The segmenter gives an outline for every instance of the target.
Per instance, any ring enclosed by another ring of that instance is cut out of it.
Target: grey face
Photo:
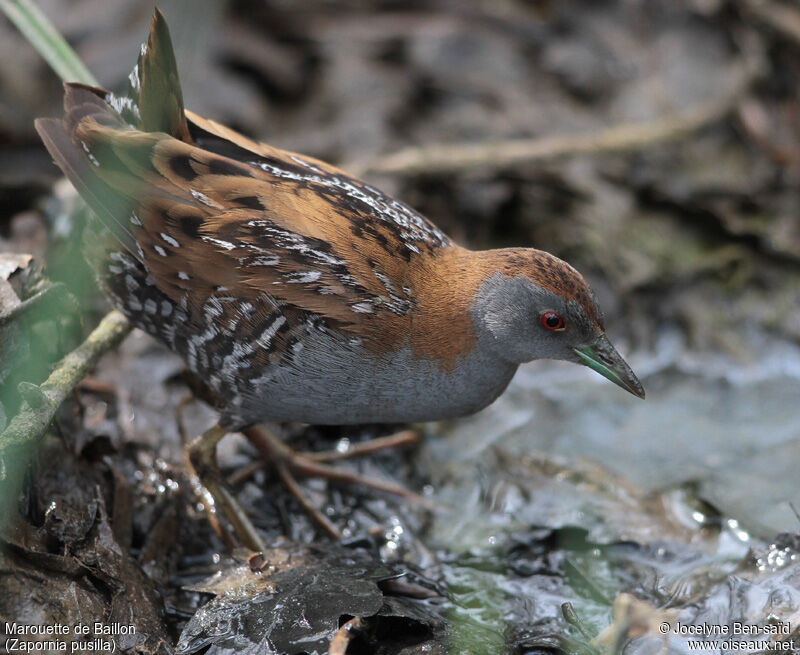
[[[588,317],[579,303],[574,300],[568,300],[535,284],[526,277],[507,277],[497,272],[485,281],[479,291],[473,309],[473,318],[480,342],[500,359],[517,364],[537,359],[555,359],[584,364],[633,394],[643,398],[644,390],[635,375],[606,337],[602,327]]]
[[[495,352],[500,357],[517,364],[537,359],[556,359],[579,362],[579,358],[574,349],[592,343],[601,332],[587,318],[576,301],[568,301],[557,295],[536,285],[526,277],[509,278],[498,272],[485,281],[479,292],[473,315],[479,334]],[[557,326],[559,317],[563,323],[563,328],[549,329],[546,324],[547,320]]]

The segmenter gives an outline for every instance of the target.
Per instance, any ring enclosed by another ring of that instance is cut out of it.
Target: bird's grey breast
[[[345,424],[411,422],[437,420],[470,414],[490,404],[508,385],[517,367],[495,357],[486,349],[478,347],[460,359],[451,370],[436,361],[417,357],[409,347],[378,355],[358,340],[332,330],[318,329],[303,336],[301,351],[289,361],[271,367],[253,380],[238,409],[242,420],[276,421],[296,421],[317,424]]]

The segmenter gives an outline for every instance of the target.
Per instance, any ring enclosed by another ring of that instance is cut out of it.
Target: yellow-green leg
[[[218,510],[231,525],[237,538],[243,546],[259,552],[265,551],[265,544],[244,510],[222,481],[217,462],[217,444],[228,432],[218,424],[194,439],[187,447],[187,456],[193,470],[206,492],[204,500],[210,522],[222,539],[230,546],[229,540],[219,522],[217,514]]]

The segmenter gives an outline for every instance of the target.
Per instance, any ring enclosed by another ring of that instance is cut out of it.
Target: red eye
[[[563,330],[565,326],[564,321],[561,316],[553,312],[545,312],[541,318],[541,323],[547,330],[559,331]]]

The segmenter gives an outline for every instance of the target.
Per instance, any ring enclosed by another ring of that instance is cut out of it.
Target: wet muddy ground
[[[703,650],[762,652],[795,648],[800,620],[800,493],[800,200],[798,31],[800,15],[794,3],[716,1],[415,3],[410,7],[353,3],[210,3],[195,11],[178,1],[160,4],[173,25],[188,107],[271,142],[364,170],[370,180],[412,204],[469,246],[534,245],[563,256],[588,276],[605,310],[608,330],[648,390],[646,402],[630,397],[586,369],[549,362],[526,364],[497,403],[471,418],[418,427],[423,438],[416,446],[348,461],[341,465],[402,483],[442,507],[436,512],[374,492],[304,479],[304,490],[346,536],[335,544],[317,530],[266,467],[234,487],[272,548],[260,558],[227,552],[208,525],[185,470],[180,426],[190,438],[214,423],[215,412],[198,401],[178,409],[189,392],[179,360],[139,332],[106,357],[66,404],[31,466],[6,467],[4,483],[23,477],[28,492],[3,502],[23,520],[4,523],[0,556],[0,620],[39,624],[135,626],[135,633],[114,635],[122,652],[327,653],[334,634],[353,634],[346,653],[606,653],[697,652],[692,626],[721,626]],[[71,217],[69,193],[50,194],[56,171],[33,136],[31,119],[58,113],[59,84],[7,23],[0,23],[0,248],[7,252],[32,254],[79,299],[84,334],[105,310],[76,251],[80,220]],[[491,162],[453,170],[380,173],[382,157],[411,146],[596,132],[613,126],[656,121],[709,103],[724,106],[720,115],[679,140],[640,145],[631,152],[581,154],[499,166]],[[104,84],[114,87],[127,75],[146,29],[150,8],[131,3],[40,3]],[[81,329],[63,318],[34,314],[16,333],[4,332],[1,423],[21,406],[17,381],[41,382],[50,364],[78,343]],[[282,426],[280,434],[301,450],[344,449],[386,431]],[[225,439],[219,458],[231,475],[258,459],[239,434]],[[353,616],[364,620],[349,633],[338,629]],[[755,634],[734,633],[753,624]]]

